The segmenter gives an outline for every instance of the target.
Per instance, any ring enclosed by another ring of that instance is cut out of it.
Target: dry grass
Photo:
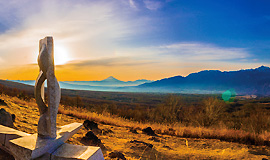
[[[233,141],[248,141],[253,135],[242,131],[222,129],[213,129],[189,127],[184,127],[179,124],[167,125],[152,123],[153,124],[134,122],[107,114],[98,114],[87,111],[83,109],[77,109],[66,106],[60,106],[56,124],[60,126],[74,122],[82,122],[86,119],[93,120],[99,123],[99,128],[103,130],[111,129],[114,133],[102,134],[97,134],[104,146],[102,149],[105,159],[109,159],[108,154],[113,151],[118,151],[123,152],[127,159],[256,159],[269,158],[270,154],[270,148],[266,146],[261,146],[247,145],[236,143],[222,141],[220,140]],[[26,102],[15,97],[9,97],[5,95],[1,95],[0,98],[4,100],[9,105],[5,106],[1,106],[1,108],[5,108],[7,111],[16,115],[15,127],[20,130],[29,133],[36,133],[37,124],[39,116],[37,105],[33,99],[28,102]],[[87,130],[83,128],[70,139],[68,143],[83,145],[81,139],[87,132]],[[152,136],[144,135],[140,129],[144,128],[150,126],[158,133],[157,141],[151,140]],[[150,143],[155,147],[151,148],[146,146],[130,143],[131,140],[136,140]],[[269,140],[269,133],[265,133],[258,136],[264,140]],[[129,132],[129,128],[138,128],[138,134],[136,134]]]
[[[260,145],[270,145],[269,141],[270,137],[270,132],[265,132],[261,134],[255,134],[247,132],[241,130],[223,129],[215,129],[200,127],[190,127],[192,126],[186,127],[178,123],[168,125],[156,123],[142,123],[128,120],[123,118],[108,114],[109,113],[98,114],[94,112],[90,112],[85,109],[81,108],[68,107],[60,106],[58,112],[66,115],[70,115],[82,119],[86,119],[109,125],[131,128],[136,128],[141,130],[144,128],[151,126],[157,133],[161,134],[181,137],[190,138],[196,138],[217,139],[232,142],[237,142],[245,144]]]
[[[112,115],[108,113],[98,114],[94,112],[90,112],[86,109],[60,105],[59,109],[59,113],[66,115],[72,116],[77,118],[87,120],[85,119],[92,120],[104,124],[122,127],[132,128],[136,128],[140,130],[147,127],[151,126],[154,131],[155,129],[157,133],[167,135],[183,137],[188,138],[196,138],[217,139],[232,142],[237,142],[245,144],[266,145],[270,145],[269,141],[270,139],[270,132],[265,132],[261,134],[255,134],[247,132],[241,130],[223,129],[215,129],[200,127],[191,127],[193,126],[186,127],[178,123],[168,125],[156,123],[143,123],[132,121],[119,117]],[[34,99],[31,99],[28,103],[16,97],[13,97],[13,100],[16,104],[29,106],[30,105],[35,107],[34,110],[37,111],[37,106]]]

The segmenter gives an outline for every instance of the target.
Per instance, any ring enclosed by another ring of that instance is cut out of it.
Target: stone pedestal
[[[14,129],[12,128],[1,125],[0,126],[0,145],[4,148],[9,149],[10,147],[10,140],[19,138],[21,137],[30,136],[30,134],[25,133]]]
[[[36,133],[32,135],[7,127],[0,125],[0,143],[2,148],[6,150],[14,156],[16,160],[28,160],[32,159],[41,160],[97,160],[104,160],[103,155],[99,147],[85,146],[81,146],[68,144],[64,143],[82,127],[82,123],[73,123],[68,125],[57,128],[57,137],[54,139],[46,139],[38,137]]]
[[[51,156],[52,159],[55,160],[76,160],[74,159],[83,160],[99,160],[104,159],[103,156],[102,152],[100,148],[101,147],[85,146],[81,146],[69,144],[64,144],[56,150]]]

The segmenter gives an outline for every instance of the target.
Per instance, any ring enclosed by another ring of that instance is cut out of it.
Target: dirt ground
[[[152,160],[165,160],[169,159],[173,160],[182,159],[257,159],[255,160],[264,158],[270,159],[270,147],[264,146],[255,146],[229,142],[226,142],[215,139],[204,139],[184,138],[173,136],[163,135],[151,136],[143,134],[141,130],[137,130],[138,133],[132,133],[129,128],[110,125],[106,125],[98,123],[98,130],[93,130],[93,131],[101,141],[101,144],[98,144],[101,148],[105,158],[110,160],[109,153],[116,151],[123,153],[126,158],[132,160],[145,159]],[[4,100],[8,104],[0,106],[0,107],[11,113],[17,115],[14,124],[17,129],[24,132],[32,134],[37,132],[37,124],[39,116],[38,108],[29,102],[22,102],[15,98],[11,98],[3,95],[0,98]],[[82,145],[94,145],[84,141],[82,139],[89,130],[88,130],[83,127],[79,132],[69,139],[67,143]],[[80,119],[62,114],[58,114],[57,119],[57,125],[60,126],[75,122],[83,123],[85,119]],[[6,160],[7,157],[4,152],[0,149],[0,159]]]

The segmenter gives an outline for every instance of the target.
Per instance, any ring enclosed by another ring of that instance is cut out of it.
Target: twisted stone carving
[[[60,89],[59,84],[55,76],[54,67],[54,59],[53,38],[51,37],[44,37],[46,38],[40,40],[39,43],[39,49],[38,64],[40,68],[39,76],[38,77],[35,84],[35,98],[38,105],[40,114],[40,118],[38,124],[38,136],[44,138],[56,138],[56,119],[59,105],[60,101]],[[47,107],[44,101],[44,83],[47,78],[47,89],[48,105]]]

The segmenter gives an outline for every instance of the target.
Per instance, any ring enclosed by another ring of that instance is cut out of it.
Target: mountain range
[[[64,81],[62,82],[67,84],[82,85],[95,86],[99,86],[116,87],[133,86],[137,86],[141,84],[153,82],[151,80],[141,79],[134,81],[121,81],[117,79],[112,76],[109,77],[103,80],[99,81]]]
[[[154,82],[153,81],[144,79],[141,79],[133,81],[122,81],[117,79],[112,76],[100,81],[59,81],[60,87],[63,88],[67,89],[84,90],[106,91],[117,91],[125,87],[137,86],[141,84]],[[35,81],[33,80],[11,80],[11,81],[25,84],[34,86],[35,85]],[[45,82],[45,86],[46,88],[46,84]]]
[[[232,89],[238,94],[270,95],[270,67],[262,66],[254,69],[250,69],[235,71],[224,71],[224,72],[217,70],[207,70],[201,71],[197,73],[192,73],[185,77],[177,76],[156,81],[148,84],[143,84],[138,86],[139,90],[150,91],[168,92],[187,93],[221,93],[227,90]]]
[[[163,79],[155,81],[145,80],[145,79],[133,81],[121,81],[111,76],[106,79],[99,81],[63,81],[59,82],[62,88],[70,89],[85,90],[108,91],[135,92],[154,92],[177,93],[206,94],[211,94],[222,93],[228,90],[234,90],[237,94],[242,95],[248,94],[261,95],[270,95],[270,68],[266,66],[262,66],[254,69],[250,69],[234,71],[205,70],[196,73],[192,73],[185,77],[181,76],[177,76]],[[34,85],[34,81],[14,81],[17,82],[27,84]]]

